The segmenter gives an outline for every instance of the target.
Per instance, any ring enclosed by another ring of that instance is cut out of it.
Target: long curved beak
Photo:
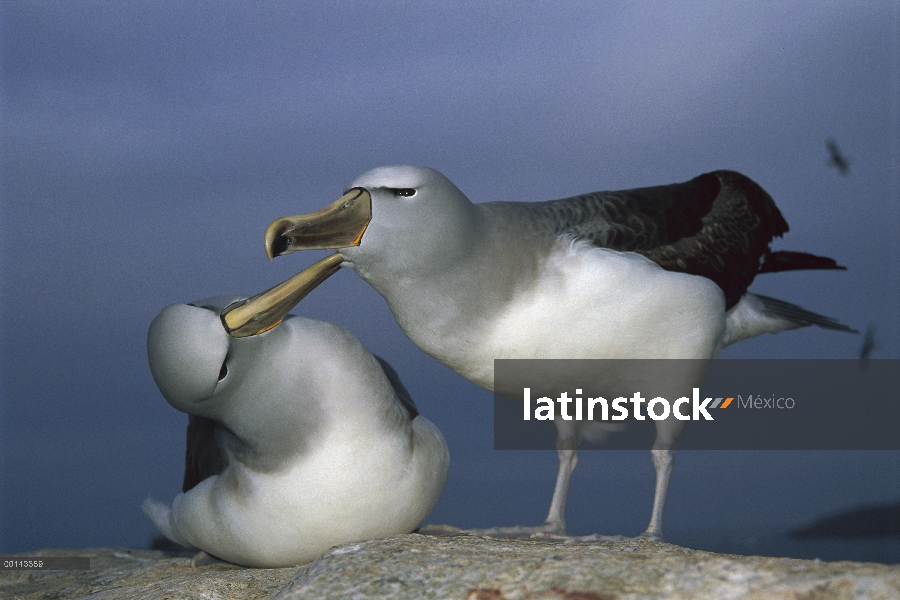
[[[302,215],[280,218],[271,222],[265,231],[265,249],[269,259],[300,250],[313,249],[336,249],[359,245],[368,224],[372,217],[371,196],[368,191],[362,188],[353,188],[332,204],[318,211]]]
[[[321,260],[277,286],[249,298],[233,303],[225,308],[220,315],[223,324],[228,334],[234,337],[247,337],[262,333],[277,326],[294,306],[311,291],[340,268],[343,258],[340,254],[336,253]]]

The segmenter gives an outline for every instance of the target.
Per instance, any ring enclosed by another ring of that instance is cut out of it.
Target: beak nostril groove
[[[275,238],[272,244],[272,252],[273,256],[279,256],[287,252],[290,248],[291,243],[290,238],[283,235],[283,232],[279,232],[279,233]]]

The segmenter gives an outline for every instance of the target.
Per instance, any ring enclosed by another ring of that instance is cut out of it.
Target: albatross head
[[[265,232],[265,250],[270,259],[300,250],[315,249],[335,249],[339,251],[308,268],[290,280],[256,296],[226,308],[221,316],[231,335],[253,335],[276,325],[298,301],[343,265],[351,267],[378,290],[378,278],[412,277],[423,272],[431,272],[443,265],[454,265],[465,254],[472,251],[477,238],[478,222],[474,206],[454,184],[439,172],[424,166],[398,165],[376,168],[363,174],[353,181],[338,200],[317,212],[274,219]]]
[[[361,175],[348,186],[344,195],[337,201],[317,212],[274,220],[265,231],[265,247],[269,258],[307,249],[338,249],[340,255],[354,267],[359,261],[368,262],[375,261],[395,264],[408,256],[421,264],[423,255],[451,251],[465,239],[465,232],[470,225],[472,204],[452,182],[440,173],[427,167],[408,165],[377,167]]]

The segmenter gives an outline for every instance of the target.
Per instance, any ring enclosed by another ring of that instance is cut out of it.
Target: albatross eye
[[[389,188],[387,189],[397,196],[406,197],[410,197],[416,195],[416,190],[413,188]]]

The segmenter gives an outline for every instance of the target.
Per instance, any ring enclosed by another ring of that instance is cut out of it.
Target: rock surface
[[[261,598],[292,600],[311,598],[452,598],[471,600],[514,600],[743,599],[837,600],[847,598],[900,599],[900,567],[866,563],[812,561],[714,554],[644,540],[586,543],[499,539],[459,535],[435,537],[414,534],[336,547],[305,567],[282,569],[249,569],[221,563],[192,568],[189,559],[151,550],[102,549],[78,551],[37,551],[18,556],[93,556],[91,571],[0,571],[0,599],[146,599],[153,600]]]

